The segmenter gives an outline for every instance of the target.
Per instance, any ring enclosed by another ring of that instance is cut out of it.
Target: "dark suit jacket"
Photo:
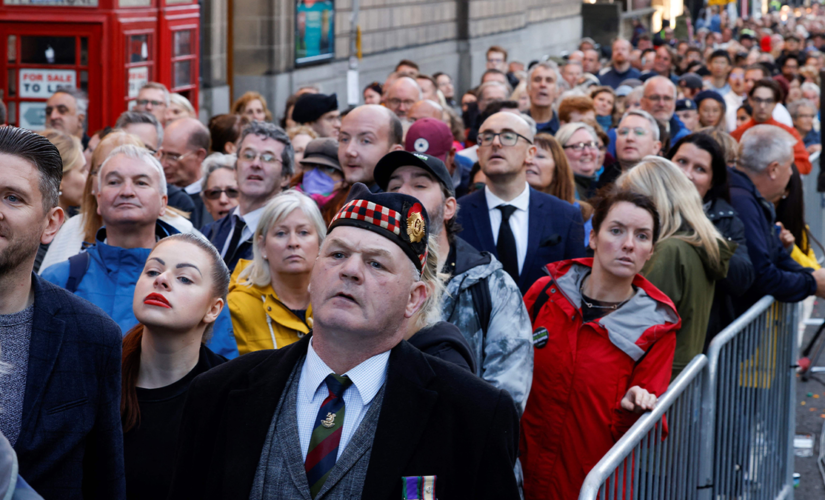
[[[545,194],[530,188],[528,240],[527,254],[517,283],[523,295],[534,282],[545,275],[544,268],[548,263],[585,256],[584,235],[584,226],[580,209],[551,195]],[[498,258],[489,216],[489,211],[484,190],[480,190],[459,199],[458,223],[463,227],[460,236],[478,250],[489,252]]]
[[[183,189],[168,183],[167,188],[167,197],[168,199],[167,204],[172,207],[191,214],[194,211],[195,207],[190,197]]]
[[[230,238],[232,227],[231,216],[226,216],[210,224],[205,225],[201,231],[208,240],[217,248],[218,252],[221,252],[228,238]],[[228,262],[229,271],[233,272],[239,259],[252,260],[252,236],[249,239],[239,242],[237,250]],[[227,253],[231,253],[233,249],[229,249]]]
[[[20,473],[45,499],[125,499],[125,490],[122,429],[120,418],[121,370],[121,333],[117,324],[95,305],[45,281],[33,273],[34,315],[20,436],[15,447],[20,465]]]
[[[513,470],[518,447],[518,417],[511,397],[455,365],[422,353],[403,340],[390,354],[385,391],[363,491],[362,498],[395,500],[400,497],[402,476],[437,475],[436,492],[438,499],[519,499]],[[306,355],[310,335],[282,349],[250,353],[218,367],[196,378],[190,387],[180,431],[175,475],[168,499],[183,499],[248,500],[265,439],[278,402],[294,367]]]

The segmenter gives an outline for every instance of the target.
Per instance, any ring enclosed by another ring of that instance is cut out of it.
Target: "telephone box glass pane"
[[[17,96],[17,81],[16,70],[12,69],[8,69],[8,92],[9,96]]]
[[[143,34],[141,35],[132,35],[129,37],[128,52],[128,59],[130,63],[144,62],[149,60],[149,34]]]
[[[13,124],[17,123],[16,102],[9,102],[8,105],[8,123]]]
[[[80,37],[80,66],[88,66],[88,37]]]
[[[191,47],[190,38],[191,30],[183,30],[174,32],[174,53],[175,57],[185,56],[191,54]]]
[[[88,88],[89,80],[88,71],[84,70],[80,71],[80,88],[85,91],[88,92]]]
[[[187,86],[191,84],[191,60],[187,60],[183,61],[179,61],[174,63],[174,87],[178,87]]]
[[[8,35],[7,52],[7,56],[8,62],[12,63],[16,62],[16,49],[17,45],[16,40],[16,35]]]
[[[38,64],[72,65],[76,64],[76,37],[31,36],[21,36],[21,63]]]

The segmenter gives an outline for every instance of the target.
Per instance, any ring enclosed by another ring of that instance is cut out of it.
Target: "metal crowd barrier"
[[[653,411],[644,414],[587,475],[578,500],[671,499],[757,499],[793,498],[792,472],[795,423],[794,406],[797,308],[792,304],[777,303],[771,296],[763,298],[715,338],[709,346],[708,356],[698,355],[671,384]]]
[[[817,152],[810,155],[810,160],[812,164],[812,170],[810,174],[802,176],[803,180],[803,193],[805,205],[805,220],[813,237],[821,243],[825,244],[825,193],[821,193],[817,191],[817,178],[820,172],[821,160],[821,153]],[[815,244],[810,244],[819,260],[825,257],[821,249]]]

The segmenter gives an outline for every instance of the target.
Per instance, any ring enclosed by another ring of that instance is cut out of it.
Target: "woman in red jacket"
[[[548,264],[547,269],[550,276],[537,281],[524,298],[533,323],[535,352],[533,383],[521,424],[521,460],[524,472],[524,492],[526,500],[547,499],[569,500],[577,498],[586,474],[633,424],[642,412],[652,409],[668,385],[680,319],[670,299],[638,274],[651,255],[659,235],[659,221],[653,202],[646,196],[625,190],[618,190],[607,194],[597,202],[590,242],[595,256],[591,259],[577,259]]]

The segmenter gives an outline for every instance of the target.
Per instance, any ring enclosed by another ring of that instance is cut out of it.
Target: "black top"
[[[306,314],[307,310],[306,309],[300,310],[296,310],[290,309],[293,314],[295,314],[300,320],[306,324]]]
[[[582,305],[581,309],[584,323],[587,323],[601,318],[614,311],[623,305],[624,302],[619,303],[599,301],[588,297],[582,293]]]
[[[453,363],[465,369],[474,374],[476,366],[475,359],[471,349],[458,327],[448,322],[441,321],[431,326],[422,328],[407,341],[425,353]]]
[[[127,499],[163,499],[167,497],[172,481],[177,436],[188,388],[194,378],[213,367],[226,362],[225,358],[214,353],[202,344],[198,363],[186,376],[174,383],[165,387],[154,389],[136,388],[140,412],[139,424],[124,434],[124,447]]]

